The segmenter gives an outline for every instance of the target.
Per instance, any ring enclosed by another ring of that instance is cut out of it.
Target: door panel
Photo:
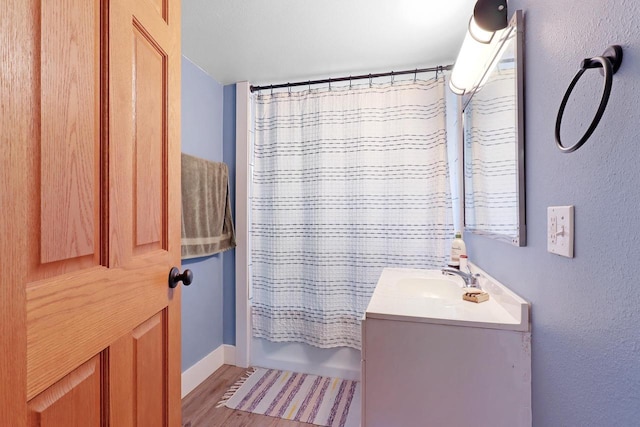
[[[33,79],[34,91],[31,98],[34,127],[26,142],[29,155],[27,167],[30,172],[27,186],[28,194],[39,197],[28,197],[29,242],[30,246],[27,275],[29,282],[99,265],[100,259],[100,151],[101,147],[100,96],[101,33],[99,0],[33,1],[33,41],[38,53],[33,59],[40,79]]]
[[[50,387],[28,403],[29,417],[29,427],[55,427],[59,426],[72,427],[101,427],[102,383],[101,356],[97,355],[76,369],[61,380]]]
[[[164,374],[166,370],[165,324],[164,313],[159,313],[135,329],[132,334],[134,353],[133,365],[136,373],[135,384],[137,390],[147,390],[142,394],[138,394],[135,407],[137,425],[161,426],[165,424],[166,383]]]
[[[40,145],[40,187],[41,195],[40,218],[40,262],[43,264],[90,255],[97,261],[99,237],[99,187],[100,117],[100,2],[83,0],[49,0],[41,2],[41,43],[40,62],[41,86],[40,141],[31,141],[36,145]]]
[[[134,52],[133,57],[135,102],[133,115],[135,134],[135,190],[134,194],[136,253],[146,250],[164,248],[165,225],[163,208],[165,196],[163,190],[165,183],[166,124],[165,86],[166,78],[166,55],[145,30],[134,24],[133,35]]]
[[[169,319],[167,309],[153,316],[129,333],[112,344],[109,350],[110,358],[109,386],[111,407],[110,414],[110,425],[119,427],[144,426],[180,425],[180,414],[173,408],[166,406],[173,400],[170,396],[173,376],[166,377],[165,373],[176,368],[169,363],[176,360],[171,358],[168,339],[172,334],[170,328],[174,326]],[[171,417],[172,422],[167,422],[167,416]],[[140,394],[138,390],[146,390]]]

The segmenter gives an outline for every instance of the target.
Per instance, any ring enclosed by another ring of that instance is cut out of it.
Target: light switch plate
[[[547,248],[548,252],[567,257],[573,259],[574,237],[574,206],[557,206],[555,207],[548,207],[547,224]]]

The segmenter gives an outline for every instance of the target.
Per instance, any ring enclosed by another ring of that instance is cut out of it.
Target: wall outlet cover
[[[574,258],[574,206],[556,206],[547,208],[547,248],[548,252],[563,256],[570,258]]]

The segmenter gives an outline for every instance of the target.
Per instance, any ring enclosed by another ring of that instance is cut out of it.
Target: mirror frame
[[[464,135],[465,110],[469,102],[478,89],[477,85],[469,95],[462,97],[461,122],[463,127],[461,145],[461,151],[463,156],[462,169],[462,196],[463,202],[462,207],[464,219],[464,231],[510,243],[516,246],[526,246],[526,214],[525,191],[525,123],[524,98],[525,94],[524,85],[524,26],[522,10],[516,10],[508,25],[515,30],[514,57],[516,64],[516,74],[515,103],[517,111],[515,112],[516,144],[516,178],[517,182],[516,190],[518,230],[515,236],[496,233],[469,226],[466,220],[465,186]],[[480,80],[481,82],[490,70],[485,70]],[[497,50],[496,55],[502,50],[502,46]]]

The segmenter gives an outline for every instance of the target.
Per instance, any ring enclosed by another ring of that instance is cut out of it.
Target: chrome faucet
[[[456,275],[460,276],[465,282],[465,287],[480,288],[477,278],[481,276],[478,274],[475,275],[470,272],[466,273],[457,269],[446,267],[441,270],[443,275],[445,274]]]

